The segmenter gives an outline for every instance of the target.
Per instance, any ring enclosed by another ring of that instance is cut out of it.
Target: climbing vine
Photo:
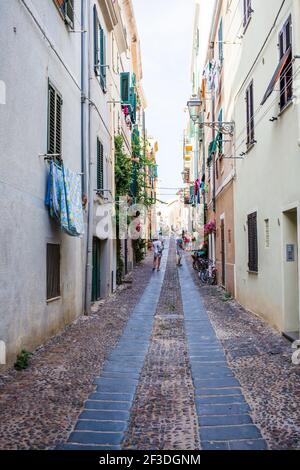
[[[115,184],[116,196],[117,200],[121,197],[129,194],[132,180],[132,164],[131,157],[125,153],[124,148],[124,141],[122,136],[118,135],[114,139],[115,149]],[[124,261],[122,256],[121,247],[121,241],[119,237],[119,207],[116,203],[116,219],[117,241],[117,271],[116,273],[117,283],[119,286],[122,282],[123,273],[124,269]]]

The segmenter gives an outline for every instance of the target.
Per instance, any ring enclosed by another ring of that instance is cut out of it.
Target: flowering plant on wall
[[[216,233],[216,222],[215,220],[211,220],[204,226],[204,230],[205,234],[206,235],[214,233]]]

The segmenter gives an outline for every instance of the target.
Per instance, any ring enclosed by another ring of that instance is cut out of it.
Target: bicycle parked
[[[193,260],[193,267],[197,272],[201,272],[202,270],[207,268],[208,264],[208,260],[207,259],[204,255],[203,251],[199,250],[195,250],[191,256],[192,256]]]
[[[212,260],[208,260],[207,263],[207,267],[199,272],[199,278],[202,284],[211,285],[211,286],[217,284],[217,270]]]

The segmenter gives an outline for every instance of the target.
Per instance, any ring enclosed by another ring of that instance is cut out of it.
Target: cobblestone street
[[[131,280],[110,299],[100,303],[90,317],[80,319],[33,354],[29,368],[23,372],[9,371],[0,377],[0,403],[1,409],[0,444],[2,449],[83,449],[112,450],[116,449],[181,450],[207,449],[222,450],[257,449],[300,449],[300,419],[297,401],[300,391],[300,368],[291,364],[291,345],[272,328],[242,308],[233,301],[225,301],[224,292],[217,287],[201,287],[187,252],[182,269],[176,268],[175,245],[172,239],[165,251],[160,272],[152,273],[150,256],[134,272]]]

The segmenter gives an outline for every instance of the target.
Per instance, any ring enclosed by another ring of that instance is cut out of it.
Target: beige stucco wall
[[[300,149],[298,145],[298,131],[299,127],[297,103],[296,97],[289,107],[279,116],[279,85],[263,106],[259,106],[263,96],[278,63],[278,33],[289,15],[292,14],[294,54],[300,49],[300,45],[295,42],[300,18],[293,13],[296,1],[288,0],[279,16],[276,26],[256,64],[237,95],[235,110],[236,132],[236,156],[246,151],[245,108],[245,89],[253,78],[254,84],[254,109],[258,111],[255,117],[255,138],[258,142],[246,155],[244,159],[237,161],[235,187],[235,215],[236,261],[236,293],[238,301],[250,310],[262,316],[281,330],[285,330],[287,326],[284,309],[284,298],[295,295],[291,288],[290,283],[284,282],[284,273],[286,269],[286,243],[292,243],[284,236],[285,222],[283,211],[299,206],[300,200]],[[236,91],[249,71],[249,66],[257,55],[273,23],[282,1],[277,0],[270,2],[253,1],[254,13],[241,44],[242,52],[240,56],[239,68],[240,74],[235,86]],[[247,215],[256,211],[258,219],[258,254],[259,270],[258,274],[248,274],[248,254]],[[270,248],[265,247],[265,219],[269,219],[270,227]],[[273,123],[268,120],[274,116],[279,119]],[[294,65],[294,71],[300,66],[296,61]],[[299,230],[299,211],[298,213],[298,232]]]

